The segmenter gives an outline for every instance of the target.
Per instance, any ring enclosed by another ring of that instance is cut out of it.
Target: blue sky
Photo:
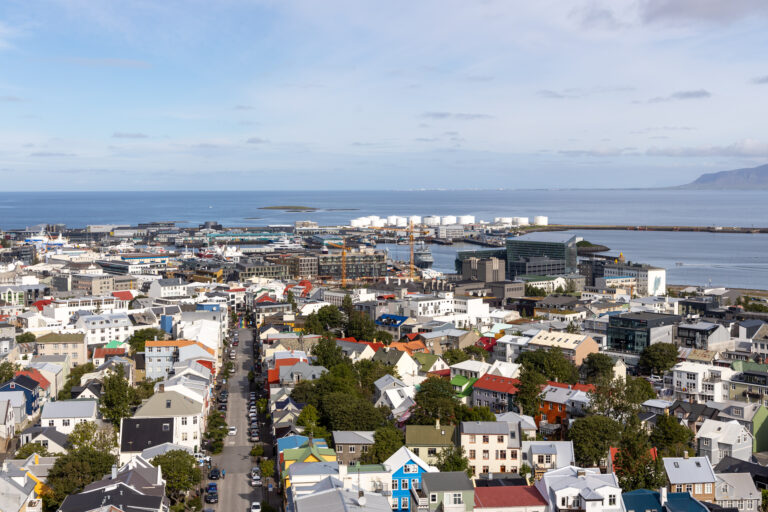
[[[0,190],[335,189],[638,187],[677,185],[703,173],[768,163],[768,59],[768,2],[761,0],[590,0],[525,2],[509,0],[221,0],[193,1],[4,0],[0,5]]]

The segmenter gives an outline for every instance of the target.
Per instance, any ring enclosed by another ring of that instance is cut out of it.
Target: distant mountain
[[[689,189],[768,189],[768,163],[757,167],[703,174],[696,180],[678,188]]]

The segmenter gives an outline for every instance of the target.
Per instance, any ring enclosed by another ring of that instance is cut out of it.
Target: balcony
[[[426,512],[429,510],[429,504],[427,496],[422,489],[411,487],[411,511]]]

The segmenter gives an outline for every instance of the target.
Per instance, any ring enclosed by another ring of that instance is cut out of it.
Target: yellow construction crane
[[[342,244],[338,244],[330,242],[326,242],[325,245],[333,247],[340,248],[342,256],[341,275],[341,283],[343,288],[346,288],[346,258],[347,250],[346,241],[342,239]]]
[[[414,258],[414,226],[412,221],[410,221],[409,226],[405,228],[397,227],[371,227],[368,229],[372,229],[386,231],[406,231],[408,234],[410,250],[409,275],[411,280],[415,280],[415,267],[416,269]],[[418,230],[418,234],[429,234],[429,230]]]

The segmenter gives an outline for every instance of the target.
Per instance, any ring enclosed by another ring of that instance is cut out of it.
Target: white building
[[[665,376],[665,385],[672,391],[674,398],[695,403],[705,403],[709,401],[720,401],[728,399],[728,389],[731,378],[738,373],[729,368],[685,361],[676,364],[671,370],[671,380]]]
[[[112,340],[125,341],[134,333],[135,329],[127,314],[122,313],[110,313],[94,315],[88,315],[80,316],[75,323],[75,328],[84,333],[87,345],[101,344],[105,344]]]
[[[77,424],[89,422],[102,423],[98,418],[98,400],[83,399],[85,400],[64,400],[44,403],[40,419],[40,423],[42,427],[50,427],[54,428],[61,433],[67,435],[71,434]]]
[[[618,262],[606,264],[604,270],[604,277],[633,277],[637,279],[637,285],[636,294],[640,296],[657,295],[666,295],[666,270],[662,268],[654,267],[647,265]]]
[[[599,469],[568,467],[547,472],[535,485],[548,504],[550,512],[568,511],[609,512],[624,512],[625,508],[621,497],[622,491],[615,474],[601,474]]]

